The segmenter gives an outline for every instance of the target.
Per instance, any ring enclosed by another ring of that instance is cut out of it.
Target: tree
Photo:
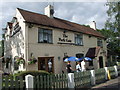
[[[2,41],[0,41],[0,58],[2,55]]]
[[[104,34],[107,38],[108,45],[107,45],[109,52],[113,52],[110,54],[113,55],[120,56],[120,1],[116,2],[108,2],[107,1],[106,6],[108,6],[108,8],[107,12],[108,18],[105,24],[105,29],[102,31],[100,32],[103,33],[103,36]]]
[[[120,1],[116,2],[107,2],[106,5],[107,6],[110,8],[107,10],[108,18],[105,24],[105,29],[107,29],[115,31],[120,32]],[[119,34],[119,36],[120,36],[120,35]]]

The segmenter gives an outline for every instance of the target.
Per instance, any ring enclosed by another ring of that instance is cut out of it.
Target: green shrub
[[[41,70],[37,71],[24,71],[14,74],[15,78],[17,76],[22,76],[25,80],[25,76],[29,74],[34,76],[41,75],[49,75],[49,73],[45,71]]]

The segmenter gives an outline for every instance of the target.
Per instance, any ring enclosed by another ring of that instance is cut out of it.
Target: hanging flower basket
[[[29,66],[31,64],[35,64],[37,61],[37,59],[33,57],[31,57],[28,61]]]
[[[22,57],[18,57],[17,59],[16,57],[16,62],[18,65],[26,63],[25,62],[25,61]]]

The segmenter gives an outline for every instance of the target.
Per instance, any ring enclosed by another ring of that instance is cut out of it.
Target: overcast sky
[[[71,21],[76,23],[88,25],[92,23],[92,21],[96,21],[97,25],[97,28],[100,29],[104,28],[104,25],[107,18],[107,16],[106,12],[108,8],[105,5],[106,2],[54,2],[54,4],[50,2],[49,3],[47,2],[4,2],[0,3],[0,28],[4,28],[6,27],[6,23],[12,20],[12,18],[15,14],[16,8],[20,8],[30,11],[42,14],[44,14],[44,8],[49,4],[55,5],[54,6],[55,13],[54,16],[59,18]]]

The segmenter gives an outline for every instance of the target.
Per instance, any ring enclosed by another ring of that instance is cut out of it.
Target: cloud
[[[67,20],[81,24],[88,24],[94,20],[97,24],[97,28],[104,28],[104,24],[106,19],[107,19],[107,15],[106,12],[107,8],[103,5],[105,5],[105,2],[100,3],[100,2],[71,2],[67,3],[69,2],[64,3],[66,2],[56,2],[54,3],[55,13],[55,17],[57,17]],[[7,22],[10,21],[11,21],[12,18],[15,14],[16,9],[17,7],[27,10],[39,13],[44,14],[44,9],[48,4],[48,2],[4,2],[0,3],[0,8],[2,8],[2,10],[0,10],[0,15],[2,14],[2,18],[0,17],[0,23],[2,23],[2,28],[3,27],[5,27]],[[49,3],[53,5],[52,1],[51,3],[50,1]],[[2,19],[2,22],[1,21]]]
[[[81,24],[84,24],[89,25],[92,21],[96,21],[97,25],[97,28],[101,29],[104,28],[104,24],[107,18],[107,16],[106,12],[107,8],[105,6],[105,2],[100,3],[99,1],[99,3],[93,2],[92,3],[90,2],[85,3],[87,2],[83,2],[79,3],[59,3],[59,6],[57,2],[56,6],[57,4],[58,8],[56,8],[56,14],[54,14],[58,17],[71,21]]]

